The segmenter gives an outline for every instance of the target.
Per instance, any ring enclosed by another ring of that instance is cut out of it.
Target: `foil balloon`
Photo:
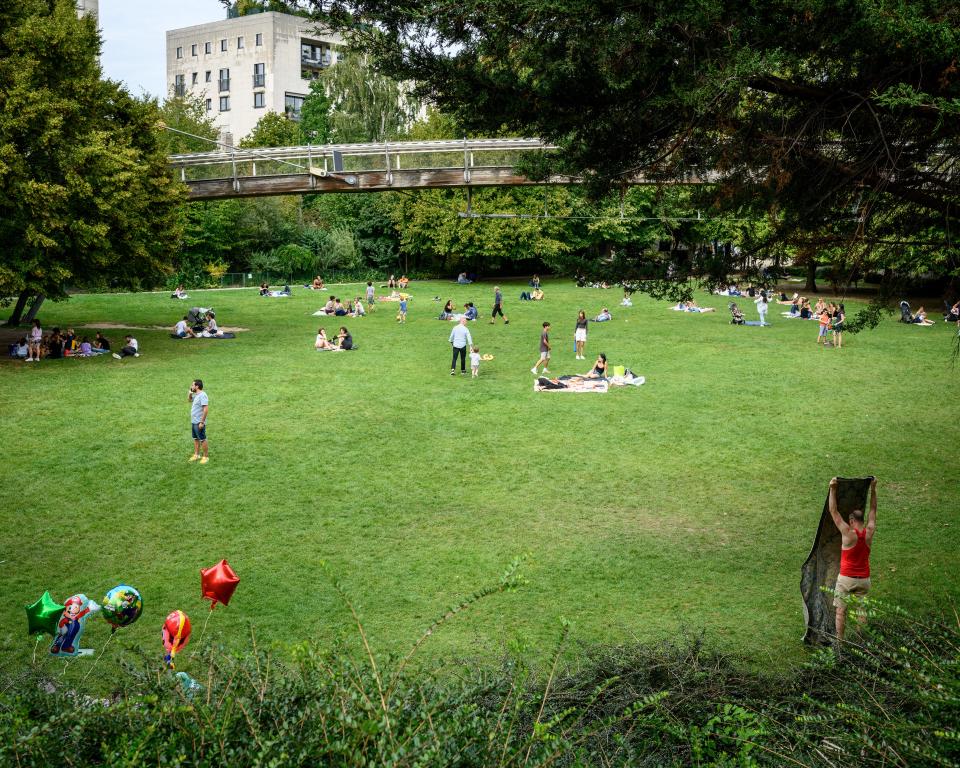
[[[83,594],[77,594],[68,598],[65,602],[63,611],[57,625],[55,637],[49,651],[52,656],[71,657],[82,655],[89,655],[94,652],[90,649],[81,649],[79,645],[86,621],[90,615],[100,610],[100,606]]]
[[[162,629],[162,640],[167,653],[164,660],[169,668],[173,669],[176,654],[188,643],[191,631],[191,625],[188,617],[182,610],[175,610],[167,616]]]
[[[114,631],[118,628],[128,626],[135,622],[141,615],[143,607],[142,598],[137,589],[125,584],[121,584],[108,591],[104,598],[101,606],[104,618],[112,627]]]
[[[51,596],[48,590],[34,603],[25,607],[28,620],[28,634],[32,635],[46,633],[56,637],[59,620],[63,613],[65,606],[56,602]]]
[[[225,559],[211,567],[200,570],[202,598],[211,599],[211,611],[219,601],[227,606],[240,580]]]

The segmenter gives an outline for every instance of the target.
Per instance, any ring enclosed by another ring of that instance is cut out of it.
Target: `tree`
[[[325,81],[319,79],[311,81],[310,90],[303,103],[301,109],[300,129],[303,135],[310,144],[324,144],[329,141],[330,135],[329,115],[331,103],[325,91]]]
[[[275,112],[267,112],[257,123],[253,130],[238,143],[241,148],[269,147],[298,146],[303,143],[303,135],[299,124],[283,115]]]
[[[348,52],[322,74],[321,81],[330,101],[329,117],[330,139],[338,143],[379,142],[401,136],[413,121],[417,111],[417,103],[409,90],[396,80],[379,73],[373,68],[371,57],[365,53]]]
[[[177,212],[184,195],[169,172],[157,128],[159,113],[156,102],[132,98],[120,85],[100,79],[98,36],[92,18],[78,19],[72,0],[9,0],[0,7],[0,161],[0,239],[5,245],[0,261],[0,295],[19,297],[9,322],[18,324],[29,301],[34,301],[28,317],[34,316],[44,298],[65,299],[69,283],[99,284],[135,289],[151,285],[165,270],[178,241]]]
[[[904,270],[933,262],[957,271],[953,232],[957,230],[960,177],[955,171],[960,134],[960,6],[951,0],[845,0],[825,5],[817,0],[647,0],[637,3],[515,2],[504,0],[465,0],[456,4],[378,0],[311,1],[318,17],[341,31],[390,78],[416,83],[415,94],[436,104],[471,131],[536,135],[560,146],[548,170],[581,175],[595,196],[628,183],[638,173],[668,182],[709,174],[716,183],[697,192],[698,206],[769,221],[764,239],[746,244],[751,251],[789,258],[800,247],[823,256],[836,246],[854,247],[871,263],[898,261]],[[920,260],[904,265],[900,256],[906,247]]]

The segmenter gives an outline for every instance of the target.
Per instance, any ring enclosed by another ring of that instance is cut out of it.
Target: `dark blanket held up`
[[[841,545],[841,536],[829,513],[829,488],[812,549],[801,570],[801,590],[804,612],[805,627],[804,642],[810,644],[829,644],[835,635],[835,612],[832,595],[821,591],[821,587],[834,588],[839,572]],[[838,478],[837,503],[840,515],[845,521],[854,509],[867,511],[868,493],[872,478]]]

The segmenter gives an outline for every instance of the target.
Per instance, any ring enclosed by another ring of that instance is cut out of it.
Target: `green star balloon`
[[[56,637],[58,622],[64,610],[65,606],[57,603],[46,590],[42,597],[34,603],[25,607],[28,620],[28,634],[32,635],[46,633]]]

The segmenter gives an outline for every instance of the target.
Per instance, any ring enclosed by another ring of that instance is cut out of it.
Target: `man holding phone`
[[[192,382],[187,400],[191,403],[191,414],[192,436],[194,440],[194,452],[189,461],[198,461],[202,464],[208,463],[208,447],[205,429],[208,411],[208,395],[203,389],[203,382],[199,378]]]

